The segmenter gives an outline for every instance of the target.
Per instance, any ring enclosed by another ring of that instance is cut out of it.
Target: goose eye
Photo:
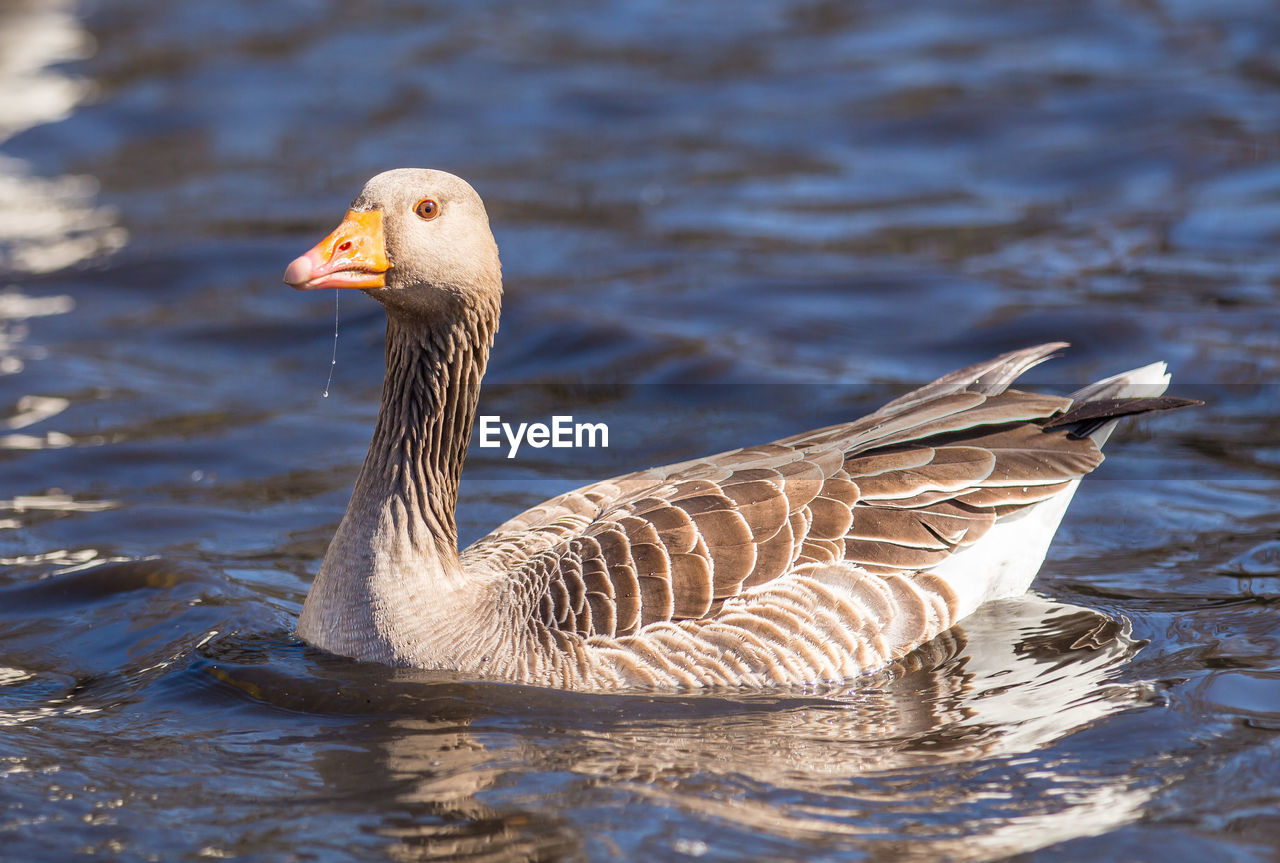
[[[426,220],[431,220],[437,217],[440,212],[440,206],[435,200],[428,198],[424,198],[415,204],[414,209],[415,214],[421,219]]]

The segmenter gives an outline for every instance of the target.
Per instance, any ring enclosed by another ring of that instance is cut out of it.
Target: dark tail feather
[[[1069,435],[1074,438],[1089,437],[1109,423],[1119,418],[1157,411],[1169,410],[1192,406],[1202,405],[1203,401],[1169,396],[1158,397],[1106,398],[1078,402],[1068,411],[1047,421],[1042,426],[1047,429],[1070,427]]]

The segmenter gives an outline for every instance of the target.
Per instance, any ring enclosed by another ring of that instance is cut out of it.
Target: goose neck
[[[455,515],[459,484],[496,320],[472,310],[434,321],[389,310],[386,337],[386,370],[378,421],[355,495],[403,513],[405,520],[403,542],[416,552],[435,557],[449,569],[457,569],[457,533]]]

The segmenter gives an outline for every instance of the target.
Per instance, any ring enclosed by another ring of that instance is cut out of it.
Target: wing
[[[898,399],[863,419],[766,444],[615,478],[555,498],[516,517],[463,553],[463,564],[505,568],[547,629],[587,636],[626,636],[653,622],[706,617],[724,600],[774,580],[799,564],[848,560],[876,573],[925,571],[981,537],[997,519],[1054,495],[1099,464],[1103,457],[1095,441],[1070,435],[1070,427],[1046,427],[1072,407],[1072,399],[1006,390],[1012,379],[1062,346],[1055,344],[1012,353],[954,373]]]

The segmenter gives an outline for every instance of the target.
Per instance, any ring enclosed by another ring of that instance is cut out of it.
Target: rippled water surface
[[[1273,860],[1280,841],[1280,93],[1280,17],[1271,1],[843,2],[400,3],[14,0],[0,7],[0,851],[3,858],[394,860],[444,859],[829,860],[883,859]],[[396,165],[440,166],[470,178],[487,201],[503,255],[508,297],[482,411],[528,420],[563,412],[612,423],[609,451],[473,451],[459,521],[466,542],[521,508],[592,478],[748,443],[855,415],[911,385],[1007,348],[1065,338],[1074,349],[1032,377],[1049,388],[1167,358],[1179,392],[1207,406],[1126,425],[1077,497],[1031,595],[993,605],[897,667],[837,689],[676,697],[572,695],[368,667],[309,651],[290,635],[306,589],[345,505],[373,421],[381,372],[382,311],[361,295],[344,295],[334,384],[322,398],[333,337],[333,298],[284,289],[282,267],[331,228],[368,175]]]

